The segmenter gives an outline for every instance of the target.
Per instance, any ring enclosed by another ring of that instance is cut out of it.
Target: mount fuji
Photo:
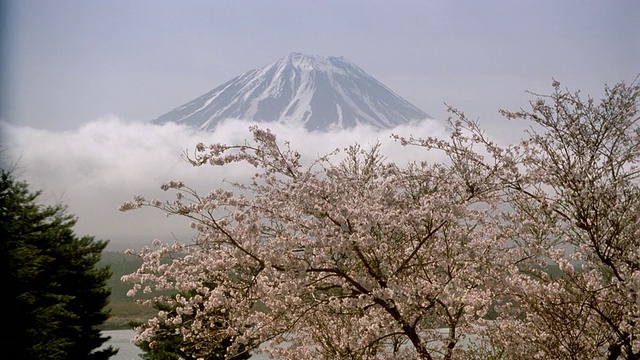
[[[364,124],[380,129],[389,129],[399,125],[431,118],[428,114],[411,104],[357,66],[341,57],[324,57],[294,53],[261,68],[252,70],[234,78],[203,95],[153,120],[152,123],[161,124],[169,122],[180,123],[205,130],[213,130],[223,121],[230,118],[250,120],[257,122],[278,122],[303,125],[308,131],[325,131],[338,128],[350,128],[360,124]]]

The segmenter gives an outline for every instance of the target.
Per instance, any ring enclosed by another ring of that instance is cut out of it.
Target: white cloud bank
[[[146,123],[130,122],[112,116],[88,123],[75,131],[55,132],[5,124],[2,128],[4,155],[8,162],[17,166],[16,175],[30,184],[32,190],[43,189],[41,202],[66,204],[70,212],[78,217],[76,232],[81,235],[92,235],[100,239],[109,239],[111,249],[139,248],[155,238],[170,242],[174,236],[183,242],[193,235],[189,231],[186,220],[166,216],[157,210],[148,208],[124,213],[117,211],[120,204],[137,194],[150,198],[169,198],[160,189],[160,184],[173,179],[181,179],[194,188],[206,191],[220,186],[220,180],[237,178],[243,174],[232,173],[226,168],[205,167],[194,168],[180,157],[185,150],[192,150],[197,142],[237,144],[252,139],[248,129],[250,123],[237,120],[227,121],[214,132],[199,131],[173,124],[160,126]],[[436,121],[429,120],[413,126],[398,127],[392,131],[377,131],[366,127],[323,133],[309,133],[302,129],[278,124],[263,124],[262,127],[270,128],[281,141],[288,140],[293,148],[309,159],[356,142],[365,146],[380,142],[383,154],[390,160],[402,164],[412,160],[422,160],[429,156],[425,150],[413,147],[404,147],[390,138],[390,134],[425,136],[444,134],[444,128]]]

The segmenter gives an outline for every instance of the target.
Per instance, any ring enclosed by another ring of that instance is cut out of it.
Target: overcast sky
[[[130,198],[133,193],[144,193],[172,177],[191,176],[178,161],[181,150],[206,136],[182,128],[148,127],[145,123],[247,71],[267,64],[294,52],[345,57],[439,121],[446,117],[445,102],[464,110],[470,117],[478,118],[491,134],[506,139],[517,136],[518,124],[504,120],[496,113],[499,108],[514,109],[527,106],[527,91],[549,92],[552,76],[569,88],[598,96],[606,82],[632,81],[640,71],[640,1],[363,1],[179,1],[157,0],[64,1],[6,0],[2,4],[0,71],[0,118],[4,121],[3,140],[13,160],[20,163],[23,177],[46,192],[48,197],[68,203],[71,211],[79,215],[79,231],[107,238],[118,244],[155,235],[148,231],[132,231],[133,226],[158,229],[155,222],[148,226],[114,210],[118,203]],[[374,141],[382,136],[366,131],[341,133],[343,141]],[[247,124],[241,124],[243,133],[229,127],[211,140],[242,138]],[[307,138],[312,135],[281,128],[289,136]],[[416,130],[438,131],[435,123]]]

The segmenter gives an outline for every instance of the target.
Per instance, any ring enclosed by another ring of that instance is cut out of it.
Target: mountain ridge
[[[306,55],[299,53],[291,53],[285,57],[263,67],[251,70],[235,77],[201,96],[176,108],[151,121],[158,124],[169,122],[181,123],[206,130],[213,130],[223,121],[230,118],[243,119],[264,123],[277,122],[302,125],[309,131],[325,131],[337,128],[350,128],[361,124],[365,124],[382,129],[388,129],[400,125],[431,118],[428,114],[413,105],[398,95],[386,86],[343,57]]]

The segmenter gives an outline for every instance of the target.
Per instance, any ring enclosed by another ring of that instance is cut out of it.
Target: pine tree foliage
[[[101,335],[99,327],[109,316],[106,308],[110,291],[105,285],[111,274],[108,268],[96,268],[101,254],[106,245],[106,241],[97,241],[90,237],[77,237],[72,228],[76,222],[75,217],[67,213],[64,206],[43,206],[38,203],[39,192],[32,192],[26,183],[17,181],[8,170],[0,170],[0,253],[3,259],[1,272],[7,289],[4,295],[8,311],[7,332],[2,338],[4,352],[8,354],[19,354],[22,359],[107,359],[118,351],[110,347],[98,350],[108,338]]]

